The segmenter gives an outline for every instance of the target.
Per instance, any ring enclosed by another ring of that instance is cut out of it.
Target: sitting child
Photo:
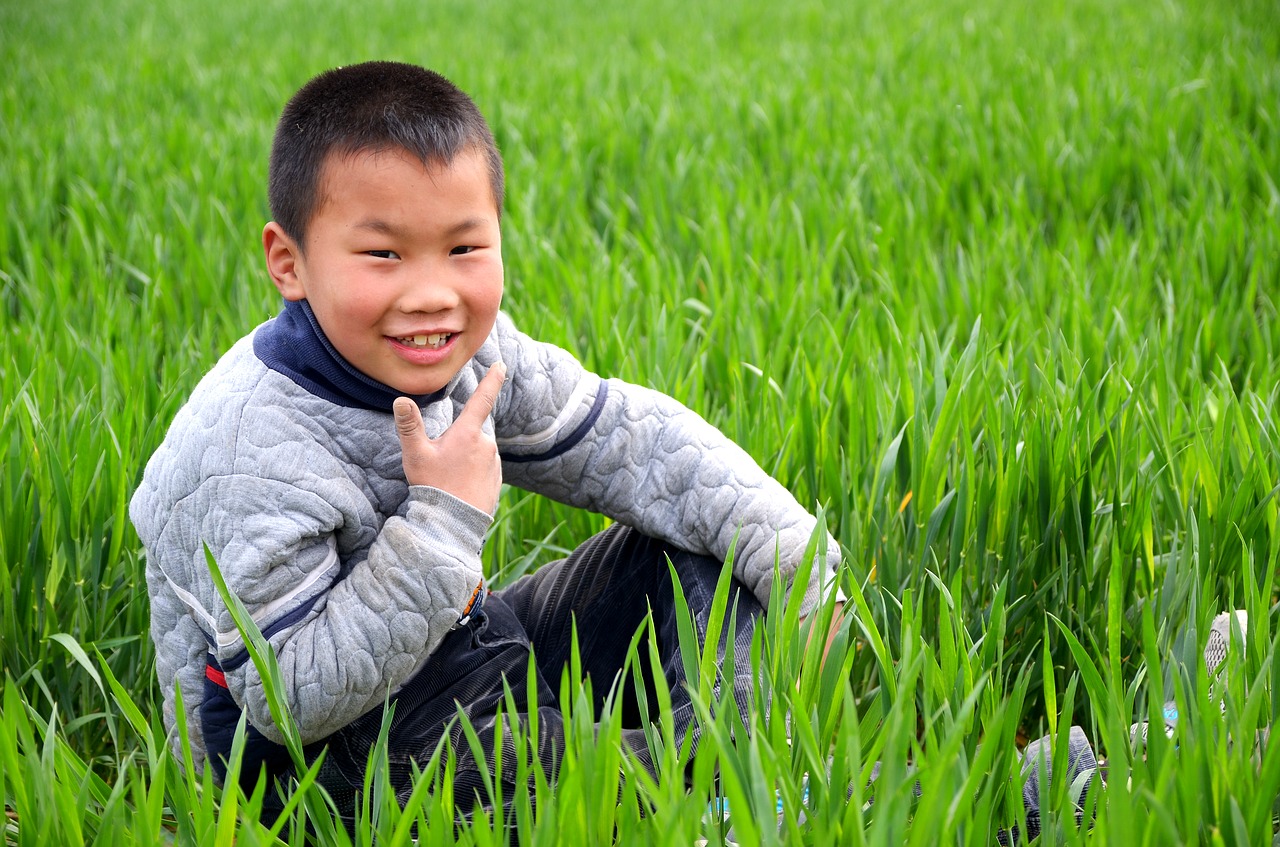
[[[396,703],[389,748],[397,790],[408,791],[412,764],[430,758],[462,709],[482,738],[491,736],[505,681],[523,697],[529,652],[535,651],[543,762],[553,769],[557,753],[555,691],[575,627],[598,705],[616,680],[632,637],[651,608],[678,732],[696,732],[679,656],[669,559],[703,634],[717,577],[735,539],[736,665],[723,674],[741,708],[755,685],[746,658],[754,620],[767,605],[776,570],[790,587],[816,519],[736,445],[690,410],[664,394],[587,372],[569,352],[522,335],[499,309],[503,291],[500,218],[505,174],[491,132],[471,99],[439,75],[415,66],[375,61],[322,73],[296,93],[279,119],[270,159],[269,195],[272,217],[262,233],[267,270],[285,301],[282,311],[235,344],[198,384],[147,467],[130,512],[146,550],[152,626],[168,728],[177,727],[175,691],[181,689],[187,737],[196,765],[224,777],[238,720],[245,714],[249,730],[242,768],[248,782],[287,775],[291,766],[267,707],[261,679],[210,576],[206,547],[276,653],[289,705],[310,755],[328,748],[321,781],[343,808],[350,810],[388,698]],[[609,516],[618,523],[571,554],[495,592],[486,589],[480,555],[504,482]],[[828,538],[827,556],[795,590],[807,615],[832,582],[839,547]],[[485,763],[466,760],[466,743],[454,743],[459,756],[456,797],[465,811],[476,801]],[[628,745],[644,756],[643,731],[637,727]]]

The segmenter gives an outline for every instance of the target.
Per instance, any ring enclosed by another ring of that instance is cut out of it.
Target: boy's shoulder
[[[332,478],[341,460],[339,446],[327,444],[328,433],[336,427],[326,419],[344,411],[296,386],[291,380],[267,367],[254,353],[252,332],[234,344],[199,381],[173,419],[162,442],[150,458],[131,504],[131,513],[142,537],[147,538],[147,526],[154,522],[163,523],[174,506],[214,480],[233,478],[287,481],[320,475]]]
[[[199,453],[206,464],[222,465],[216,455],[221,451],[232,451],[245,441],[267,443],[294,436],[292,430],[301,426],[321,408],[331,405],[298,387],[291,381],[267,367],[256,354],[253,347],[254,333],[250,333],[235,343],[198,382],[174,418],[157,456],[165,456],[168,452]],[[231,461],[230,452],[224,461]]]

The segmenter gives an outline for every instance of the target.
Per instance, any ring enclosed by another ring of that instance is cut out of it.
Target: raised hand
[[[491,515],[495,513],[502,479],[499,455],[494,437],[484,431],[483,425],[493,409],[506,374],[505,364],[497,363],[491,367],[452,425],[436,439],[427,437],[419,407],[407,397],[398,397],[393,404],[396,429],[402,448],[402,462],[407,481],[412,485],[426,485],[440,489]]]

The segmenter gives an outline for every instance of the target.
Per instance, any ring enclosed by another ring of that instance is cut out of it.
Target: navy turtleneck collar
[[[286,301],[281,313],[260,328],[254,336],[254,350],[257,357],[269,368],[283,374],[309,392],[341,406],[376,411],[391,412],[394,398],[407,395],[421,406],[443,397],[443,390],[430,395],[408,395],[365,375],[344,359],[326,337],[307,301]]]

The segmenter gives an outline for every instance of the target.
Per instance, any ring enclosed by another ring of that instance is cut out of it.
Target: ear
[[[263,232],[263,247],[267,269],[275,285],[285,300],[297,301],[307,297],[301,271],[303,260],[302,253],[298,245],[275,221],[266,223]]]

